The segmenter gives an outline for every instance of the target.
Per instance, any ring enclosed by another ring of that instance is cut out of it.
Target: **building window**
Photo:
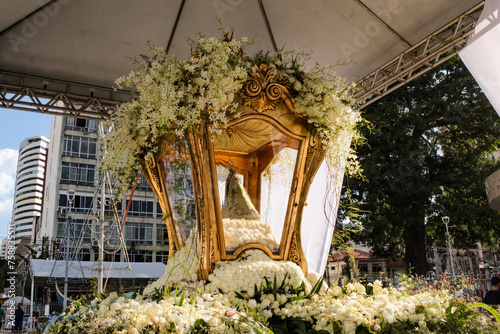
[[[94,183],[95,167],[94,165],[82,164],[76,163],[62,162],[61,179],[61,183],[71,184],[84,185],[92,186]]]
[[[132,200],[129,211],[128,210],[128,215],[132,216],[147,217],[153,217],[154,202],[153,201],[141,200]],[[127,199],[127,207],[128,205],[129,199],[128,201]]]
[[[69,259],[71,260],[82,261],[91,261],[91,256],[90,249],[88,248],[82,248],[78,249],[74,248],[68,248],[69,255]],[[65,259],[66,252],[66,248],[62,246],[64,246],[64,244],[63,244],[55,251],[59,254],[61,254],[63,259]],[[77,267],[73,268],[74,273],[72,274],[76,274],[75,270],[76,271],[80,271]]]
[[[130,250],[129,252],[128,250],[129,258],[130,262],[152,262],[152,255],[150,251],[138,250]]]
[[[121,215],[122,211],[122,202],[120,201],[114,203],[112,199],[108,198],[107,197],[105,204],[105,214],[108,218],[109,216],[113,217],[115,213],[115,209],[118,215]],[[97,199],[97,201],[96,210],[100,210],[101,207],[100,202],[101,204],[101,199],[100,195]]]
[[[103,231],[104,237],[104,243],[109,245],[113,245],[113,246],[117,243],[120,230],[120,226],[112,221],[104,221],[102,225],[103,227],[104,233]],[[97,221],[95,228],[96,234],[96,238],[100,238],[101,228],[101,224]]]
[[[359,274],[362,275],[367,275],[368,273],[368,265],[365,263],[361,264],[358,265]]]
[[[87,213],[91,210],[93,203],[93,197],[91,196],[79,195],[75,195],[73,202],[71,205],[71,212],[82,213]],[[63,208],[69,211],[69,205],[68,200],[66,194],[61,193],[59,197],[59,209]]]
[[[168,232],[166,226],[162,225],[157,225],[156,230],[156,245],[163,245],[167,246],[168,244]]]
[[[63,155],[67,156],[83,158],[96,159],[96,151],[97,143],[96,139],[69,135],[65,135],[63,142]]]
[[[342,275],[347,276],[350,274],[349,269],[347,265],[342,265]]]
[[[136,189],[139,190],[148,191],[152,191],[152,190],[142,172],[141,172],[138,184],[136,185]]]
[[[382,272],[382,267],[381,265],[377,263],[378,264],[372,264],[372,273],[375,274],[380,274],[378,273]]]
[[[163,216],[163,214],[160,203],[158,201],[157,204],[157,213],[156,217],[158,218],[162,218]]]
[[[166,264],[168,260],[168,251],[157,251],[156,253],[155,262],[162,262]]]
[[[86,248],[81,248],[83,249],[80,249],[77,255],[77,259],[80,261],[91,261],[91,258],[90,249]]]
[[[136,244],[152,244],[153,240],[152,236],[153,234],[153,224],[145,223],[126,223],[125,230],[125,237],[127,242],[132,242]]]
[[[74,233],[74,243],[78,243],[79,241],[87,243],[91,242],[91,230],[92,228],[91,221],[87,221],[82,219],[74,219],[68,224],[72,224],[70,226],[71,231]],[[65,226],[67,219],[63,218],[59,218],[57,224],[57,230],[56,234],[57,238],[64,238],[64,232]]]
[[[96,120],[91,120],[79,118],[76,118],[66,117],[65,129],[70,130],[80,131],[88,133],[97,133],[98,123]]]
[[[119,251],[118,251],[115,253],[113,253],[110,249],[109,252],[104,252],[104,261],[111,262],[120,262],[120,256],[121,252]],[[98,253],[96,253],[95,255],[96,261],[98,258]]]

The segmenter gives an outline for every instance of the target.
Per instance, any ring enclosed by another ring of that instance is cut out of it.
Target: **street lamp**
[[[446,216],[441,218],[446,227],[446,232],[448,248],[449,259],[450,261],[453,278],[455,275],[455,274],[452,256],[451,249],[450,235],[449,233],[448,226],[450,219],[448,216]]]

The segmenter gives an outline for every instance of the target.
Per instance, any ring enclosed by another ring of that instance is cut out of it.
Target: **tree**
[[[498,239],[499,214],[488,208],[484,185],[485,178],[500,167],[499,162],[488,159],[488,155],[500,148],[500,119],[460,60],[455,58],[435,70],[429,72],[364,109],[363,115],[370,125],[362,127],[361,131],[368,143],[357,150],[366,181],[353,179],[345,181],[350,191],[343,194],[345,201],[348,193],[353,202],[361,208],[363,213],[359,218],[363,229],[354,236],[355,240],[371,246],[373,254],[389,258],[404,257],[408,268],[412,268],[415,274],[426,274],[426,234],[438,242],[444,242],[444,226],[440,217],[447,215],[456,227],[453,231],[456,245],[464,245],[481,241],[492,246]],[[340,219],[345,219],[346,215],[341,212]]]

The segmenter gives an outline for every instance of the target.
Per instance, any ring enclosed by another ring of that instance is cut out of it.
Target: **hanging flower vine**
[[[168,136],[182,143],[185,131],[200,124],[202,120],[212,123],[216,135],[227,127],[228,117],[238,118],[238,95],[245,81],[255,73],[262,63],[279,76],[279,81],[288,82],[292,88],[290,93],[295,102],[294,106],[297,113],[317,128],[318,132],[329,146],[327,160],[335,170],[343,170],[347,159],[347,167],[352,171],[357,169],[354,152],[350,148],[351,139],[357,137],[355,126],[361,119],[359,112],[352,108],[354,100],[350,94],[353,87],[335,73],[334,65],[316,66],[306,73],[304,67],[309,55],[283,51],[275,52],[261,52],[252,57],[245,54],[244,49],[248,42],[246,38],[235,40],[226,32],[223,39],[201,37],[190,42],[193,53],[189,60],[180,60],[157,48],[151,47],[152,57],[143,56],[135,61],[139,66],[137,70],[117,80],[117,86],[131,88],[135,97],[129,102],[121,104],[108,120],[112,129],[105,138],[108,151],[102,162],[103,166],[117,181],[118,196],[127,190],[130,185],[139,162],[146,160],[158,149],[160,139]]]

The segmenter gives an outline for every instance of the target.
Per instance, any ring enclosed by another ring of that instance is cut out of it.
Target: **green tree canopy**
[[[359,217],[363,229],[354,236],[355,240],[371,246],[373,254],[389,258],[404,257],[408,266],[417,274],[423,274],[427,271],[425,250],[427,235],[441,244],[445,239],[445,227],[440,217],[449,216],[455,247],[460,247],[480,241],[491,246],[496,245],[500,236],[500,215],[489,208],[485,191],[485,177],[500,168],[500,163],[489,158],[500,146],[500,118],[491,106],[468,71],[459,59],[455,58],[363,109],[363,115],[370,125],[363,127],[362,132],[368,142],[357,151],[366,181],[352,179],[345,181],[350,191],[343,194],[344,202],[349,192],[352,200],[364,213]],[[338,219],[346,219],[345,212],[341,212]]]

